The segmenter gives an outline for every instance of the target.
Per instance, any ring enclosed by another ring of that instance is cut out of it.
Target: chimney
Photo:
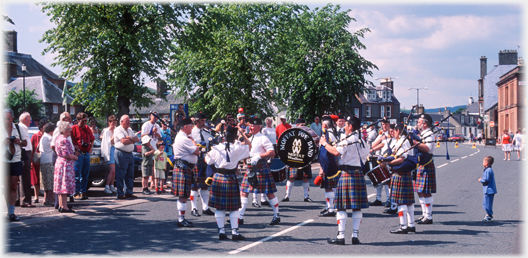
[[[7,62],[5,64],[5,72],[6,70],[5,79],[4,83],[9,83],[11,78],[13,77],[17,77],[17,64],[13,63]]]
[[[163,98],[166,92],[166,81],[162,80],[158,80],[156,84],[157,86],[157,97],[162,98]]]
[[[439,107],[438,114],[441,115],[442,113],[442,112],[440,108]]]
[[[14,31],[9,31],[5,32],[6,39],[5,46],[5,51],[10,52],[18,53],[17,46],[17,32],[13,30]]]
[[[474,102],[473,98],[471,96],[468,101],[469,105],[473,104]]]
[[[499,65],[517,65],[518,63],[518,54],[516,50],[503,50],[499,52]]]
[[[487,60],[486,56],[482,56],[480,59],[480,77],[481,79],[485,77],[487,74]]]

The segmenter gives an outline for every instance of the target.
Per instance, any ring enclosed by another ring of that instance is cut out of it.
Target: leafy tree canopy
[[[44,117],[43,111],[43,105],[42,100],[37,99],[36,96],[35,90],[25,90],[25,104],[26,108],[24,109],[24,90],[18,91],[9,91],[6,100],[5,106],[11,108],[14,112],[15,120],[25,111],[29,112],[33,119],[39,119]]]

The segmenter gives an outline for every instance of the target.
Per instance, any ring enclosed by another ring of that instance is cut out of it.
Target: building
[[[516,67],[500,77],[500,79],[496,84],[498,88],[498,106],[497,110],[498,118],[498,130],[499,136],[505,130],[515,133],[519,129],[524,129],[524,120],[526,101],[523,84],[523,66],[518,66]]]
[[[350,104],[354,114],[357,117],[365,124],[370,124],[385,117],[391,121],[391,123],[397,123],[401,122],[400,115],[400,103],[394,94],[394,82],[389,78],[381,80],[380,86],[366,86],[366,91],[362,94],[356,95],[357,102],[353,101]]]

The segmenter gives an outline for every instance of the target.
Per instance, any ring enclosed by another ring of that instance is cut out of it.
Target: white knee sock
[[[279,202],[277,197],[275,196],[274,198],[269,201],[274,213],[274,216],[278,217],[279,215],[279,204],[278,204]]]
[[[362,218],[362,211],[360,210],[358,211],[354,211],[352,212],[353,228],[353,232],[352,237],[356,237],[357,239],[358,235],[359,228]]]
[[[302,184],[304,191],[304,198],[308,198],[309,196],[309,182],[303,182]]]
[[[386,201],[390,201],[390,193],[388,185],[384,185],[384,186],[386,197],[387,198]],[[381,199],[381,196],[380,197]]]
[[[293,185],[293,183],[289,181],[287,181],[286,184],[286,193],[285,197],[289,197],[291,193]]]
[[[408,210],[406,205],[399,205],[398,208],[398,215],[400,223],[400,227],[405,229],[406,227],[407,229],[407,214]]]
[[[381,185],[377,187],[376,188],[376,200],[382,201],[381,200],[383,187],[385,186]]]
[[[433,197],[426,197],[425,199],[424,197],[425,209],[425,215],[428,219],[432,219],[432,215],[433,203]]]
[[[219,233],[221,233],[225,234],[225,227],[224,229],[225,223],[225,210],[216,210],[215,213],[215,217],[217,224],[217,225],[219,229]],[[232,219],[231,221],[233,221]]]
[[[337,222],[338,226],[338,233],[337,238],[340,239],[345,238],[346,225],[347,215],[346,211],[338,211],[336,215]]]
[[[327,207],[329,212],[333,212],[334,211],[333,206],[333,204],[335,196],[334,192],[325,192],[326,201]]]
[[[414,214],[415,208],[413,204],[409,206],[407,206],[408,211],[407,212],[408,216],[407,218],[408,226],[410,227],[414,227]]]
[[[422,211],[422,215],[423,217],[427,216],[424,214],[426,213],[425,202],[424,197],[419,197],[419,200]]]
[[[238,231],[237,230],[239,225],[238,221],[240,217],[240,212],[238,211],[230,211],[229,215],[231,223],[232,233],[234,235],[238,235]]]
[[[240,219],[243,219],[243,216],[247,207],[248,203],[248,198],[246,197],[241,197],[241,208],[239,209],[240,213]]]
[[[261,202],[265,202],[266,201],[265,194],[262,193],[260,194],[261,198]]]
[[[203,210],[207,210],[209,207],[208,208],[209,194],[209,190],[205,190],[201,189],[200,192],[200,194],[202,202],[202,208]]]
[[[178,199],[177,203],[177,207],[179,216],[178,221],[181,222],[184,220],[185,214],[187,207],[187,203],[181,203]]]
[[[193,211],[195,209],[197,209],[196,203],[196,199],[199,195],[198,191],[191,190],[190,196],[189,199],[191,203]]]
[[[257,200],[258,194],[253,193],[252,199],[252,203],[258,203]]]

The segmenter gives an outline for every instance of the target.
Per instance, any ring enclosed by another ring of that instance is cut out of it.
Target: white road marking
[[[468,157],[469,156],[465,156],[461,157],[461,159],[464,159]]]
[[[260,244],[272,239],[275,237],[279,236],[296,229],[302,226],[312,222],[315,220],[313,219],[309,219],[295,226],[289,228],[262,239],[258,241],[245,246],[230,252],[227,254],[237,254],[241,252],[249,249]]]
[[[377,193],[373,193],[373,194],[368,195],[368,198],[374,197],[378,194]]]
[[[444,163],[446,164],[443,164],[439,166],[436,167],[439,168],[440,168],[445,166],[449,164],[448,163]]]
[[[452,161],[451,162],[451,163],[455,162],[461,159],[457,159]]]

